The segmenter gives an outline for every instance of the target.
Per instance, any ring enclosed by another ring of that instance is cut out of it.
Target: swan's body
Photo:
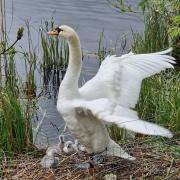
[[[139,95],[142,80],[147,77],[148,77],[168,68],[173,68],[172,63],[174,63],[174,58],[164,54],[171,50],[163,52],[148,54],[143,54],[135,55],[132,53],[119,57],[113,56],[108,56],[103,62],[96,76],[79,89],[78,84],[81,68],[81,48],[79,39],[75,31],[71,28],[65,25],[56,29],[56,31],[50,32],[48,33],[65,37],[68,42],[70,55],[69,59],[69,63],[66,74],[60,86],[57,104],[57,108],[66,122],[68,127],[72,133],[86,149],[87,153],[100,153],[106,150],[108,155],[113,155],[131,160],[135,159],[122,150],[120,146],[111,139],[105,126],[108,123],[114,123],[123,128],[136,132],[152,135],[159,135],[167,137],[172,137],[172,133],[166,129],[157,125],[139,119],[136,111],[132,110],[137,102]]]

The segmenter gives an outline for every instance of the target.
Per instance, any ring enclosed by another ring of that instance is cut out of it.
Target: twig
[[[1,52],[0,51],[0,55],[5,54],[7,52],[12,48],[13,48],[16,43],[20,40],[21,40],[21,39],[23,35],[24,28],[22,27],[18,29],[17,36],[15,41],[10,47],[6,49]]]
[[[174,159],[175,158],[172,158],[170,166],[167,171],[167,173],[166,177],[168,177],[171,171],[173,165]]]

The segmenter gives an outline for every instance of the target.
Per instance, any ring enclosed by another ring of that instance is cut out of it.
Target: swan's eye
[[[58,33],[58,34],[62,31],[64,31],[60,28],[58,27],[54,29],[56,30],[55,31],[59,32]]]

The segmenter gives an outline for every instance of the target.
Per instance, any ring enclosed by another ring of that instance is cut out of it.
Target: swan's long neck
[[[78,82],[81,70],[81,64],[82,58],[80,41],[77,34],[75,32],[74,35],[69,41],[68,39],[69,53],[69,62],[67,70],[64,78],[62,82],[59,90],[59,94],[61,97],[63,96],[67,98],[72,98],[72,97],[77,95],[78,91]]]

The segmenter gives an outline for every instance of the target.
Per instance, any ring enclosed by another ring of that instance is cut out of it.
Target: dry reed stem
[[[58,166],[52,169],[43,169],[39,163],[43,155],[43,153],[37,156],[29,155],[20,155],[12,160],[8,160],[8,158],[2,162],[3,166],[3,179],[22,180],[31,180],[35,179],[48,180],[91,180],[89,179],[95,180],[102,179],[107,174],[113,173],[113,174],[117,175],[118,179],[124,179],[122,180],[131,179],[135,180],[144,179],[169,179],[176,180],[180,179],[180,161],[179,157],[173,157],[171,152],[162,152],[159,148],[142,144],[144,145],[136,145],[133,149],[130,145],[127,149],[138,159],[133,162],[125,160],[120,158],[112,157],[107,158],[107,162],[103,164],[99,165],[92,169],[80,170],[75,167],[75,164],[89,160],[88,154],[75,154],[68,156],[60,155],[60,160]]]

